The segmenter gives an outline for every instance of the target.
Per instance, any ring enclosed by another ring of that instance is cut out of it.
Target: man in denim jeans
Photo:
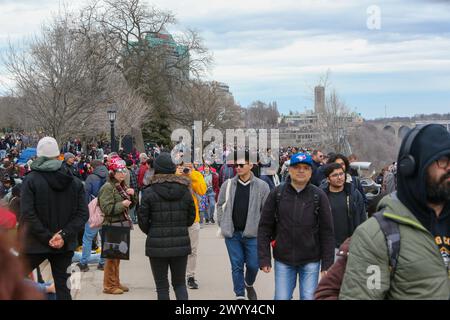
[[[218,223],[221,228],[222,234],[225,238],[225,243],[227,248],[232,269],[232,277],[236,299],[241,300],[245,300],[245,289],[247,293],[248,300],[257,300],[257,295],[253,286],[259,269],[257,249],[257,235],[258,225],[264,203],[270,192],[268,185],[260,179],[254,176],[251,170],[253,165],[249,160],[249,155],[246,151],[245,158],[238,159],[236,168],[237,174],[234,178],[226,180],[222,186],[219,195],[217,210]],[[244,277],[244,264],[246,268]]]
[[[328,199],[323,191],[310,183],[312,172],[312,159],[308,154],[298,153],[291,157],[289,169],[289,177],[286,182],[274,189],[270,194],[265,204],[261,217],[258,232],[258,252],[260,267],[265,273],[269,273],[272,267],[271,260],[271,252],[270,248],[272,243],[275,265],[275,300],[291,300],[299,276],[300,288],[300,299],[305,300],[312,300],[318,283],[320,269],[323,276],[334,261],[334,241],[333,222]]]
[[[108,171],[101,160],[95,160],[91,163],[94,170],[92,174],[88,176],[85,183],[86,199],[88,204],[93,198],[97,197],[100,189],[106,181],[108,175]],[[89,222],[86,222],[83,236],[82,255],[80,261],[77,265],[83,273],[89,271],[88,263],[91,255],[92,246],[92,242],[95,237],[100,230],[100,228],[92,228],[89,226]],[[105,261],[101,257],[99,263],[97,267],[99,270],[103,270]]]

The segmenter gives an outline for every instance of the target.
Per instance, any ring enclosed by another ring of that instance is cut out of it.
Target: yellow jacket
[[[192,182],[192,189],[193,193],[192,196],[194,201],[196,213],[196,217],[194,223],[198,222],[200,221],[199,210],[199,206],[198,199],[196,195],[201,196],[205,195],[207,188],[206,183],[203,176],[200,172],[193,170],[190,175],[190,178]]]

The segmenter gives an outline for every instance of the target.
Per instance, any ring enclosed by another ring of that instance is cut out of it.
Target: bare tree
[[[352,123],[353,117],[344,101],[339,96],[334,88],[326,98],[325,112],[318,115],[318,122],[321,133],[322,148],[341,153],[350,153],[347,137]]]
[[[382,130],[378,130],[375,126],[367,123],[364,123],[363,125],[356,129],[352,135],[350,135],[349,140],[352,146],[353,151],[361,161],[368,161],[372,162],[373,166],[376,170],[380,170],[387,165],[396,162],[401,142],[400,139],[387,133]]]
[[[170,132],[166,124],[172,120],[175,113],[173,109],[176,92],[181,87],[188,84],[190,75],[197,77],[205,73],[212,61],[212,57],[204,46],[197,32],[190,30],[174,37],[167,32],[168,28],[177,24],[173,13],[162,11],[154,7],[148,7],[140,0],[96,0],[83,10],[82,22],[84,33],[100,34],[106,44],[115,55],[114,62],[117,68],[121,71],[131,87],[143,98],[146,103],[152,105],[152,111],[145,125],[149,138],[167,142],[170,137]]]
[[[254,102],[245,110],[246,112],[245,121],[246,119],[246,128],[276,128],[278,124],[278,120],[279,114],[276,102],[271,103],[267,104],[259,100]]]
[[[73,28],[74,24],[71,14],[65,12],[53,18],[52,22],[42,27],[42,34],[33,38],[25,51],[20,51],[11,45],[6,57],[5,65],[11,76],[15,81],[16,86],[13,90],[14,96],[21,98],[25,106],[20,110],[24,116],[29,118],[35,128],[54,137],[60,142],[79,133],[81,128],[88,125],[95,107],[108,99],[104,94],[108,77],[112,71],[98,53],[95,46],[79,37]]]
[[[174,97],[174,111],[173,119],[179,124],[189,127],[197,120],[201,120],[205,130],[212,127],[220,129],[234,128],[240,123],[241,109],[235,102],[231,94],[222,90],[217,82],[206,82],[195,80],[190,82],[190,86],[182,86]]]

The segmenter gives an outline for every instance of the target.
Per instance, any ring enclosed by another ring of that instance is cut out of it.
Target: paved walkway
[[[146,236],[137,227],[132,231],[131,242],[131,261],[121,261],[120,272],[121,281],[130,288],[130,292],[115,296],[102,293],[103,272],[97,270],[94,264],[89,272],[81,273],[81,289],[72,291],[74,299],[97,300],[156,300],[157,296],[149,262],[144,249]],[[230,264],[224,241],[216,237],[216,225],[204,225],[200,231],[200,239],[197,266],[197,279],[200,287],[197,291],[188,289],[189,298],[193,300],[230,300],[234,299]],[[273,271],[269,275],[259,271],[255,285],[259,299],[272,300],[274,293],[274,278]],[[298,299],[298,290],[295,291],[294,299]],[[172,288],[170,298],[175,299]]]

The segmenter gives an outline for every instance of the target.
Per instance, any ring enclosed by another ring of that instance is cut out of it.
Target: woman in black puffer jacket
[[[188,227],[193,224],[195,217],[195,208],[190,189],[190,179],[175,175],[176,167],[168,153],[163,153],[154,161],[155,174],[152,178],[150,184],[144,189],[139,213],[139,227],[147,235],[146,246],[146,254],[149,258],[157,290],[158,300],[169,300],[168,266],[170,267],[172,278],[172,284],[177,300],[187,300],[188,296],[185,279],[186,273],[187,259],[191,251]]]

